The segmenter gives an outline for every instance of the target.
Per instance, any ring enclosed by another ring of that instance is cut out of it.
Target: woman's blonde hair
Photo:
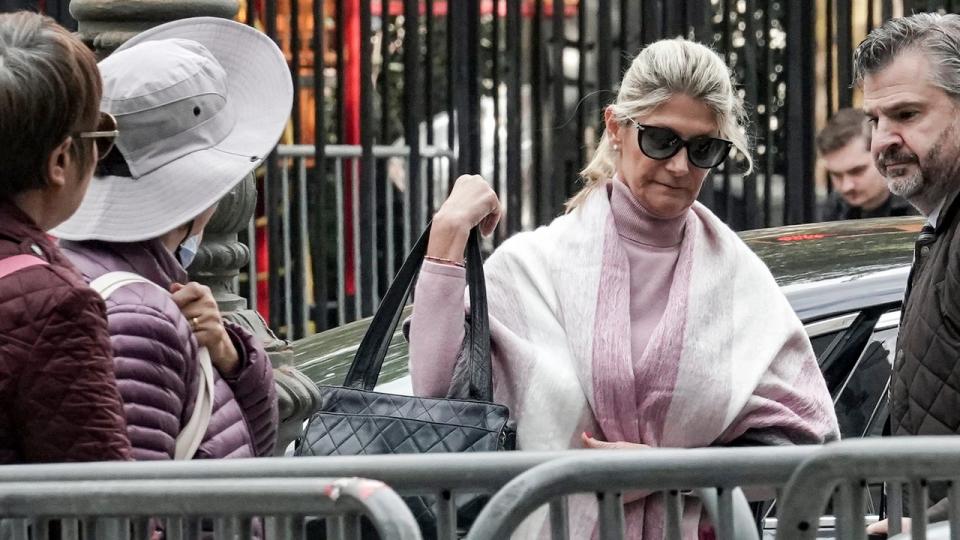
[[[617,122],[624,124],[634,118],[645,116],[675,95],[683,94],[702,102],[714,112],[720,137],[732,141],[735,148],[745,157],[747,164],[746,175],[752,170],[752,161],[745,132],[746,116],[742,101],[732,83],[732,74],[722,58],[707,46],[681,38],[656,41],[642,49],[633,61],[624,76],[615,102],[609,106]],[[568,213],[583,202],[591,191],[615,175],[617,153],[610,142],[609,135],[605,131],[591,161],[580,173],[585,185],[566,205]]]

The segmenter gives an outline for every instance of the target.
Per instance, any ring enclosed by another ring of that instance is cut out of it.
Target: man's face
[[[822,158],[830,178],[833,189],[841,196],[848,205],[866,210],[872,210],[880,206],[888,199],[889,195],[886,181],[874,165],[874,161],[866,141],[863,137],[856,137],[844,146],[831,152],[824,154]]]
[[[960,131],[957,105],[945,92],[933,84],[930,62],[921,52],[908,50],[900,54],[885,68],[864,78],[864,110],[870,119],[872,130],[871,152],[879,171],[885,178],[892,192],[907,199],[925,214],[929,215],[954,188],[960,168]]]

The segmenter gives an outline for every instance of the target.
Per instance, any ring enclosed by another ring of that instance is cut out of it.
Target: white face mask
[[[177,251],[177,255],[183,268],[185,269],[189,267],[194,260],[198,252],[202,237],[201,233],[189,237],[180,244]]]

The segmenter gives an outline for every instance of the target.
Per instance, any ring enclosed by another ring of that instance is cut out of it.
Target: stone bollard
[[[191,278],[210,287],[225,317],[249,330],[263,342],[273,365],[279,404],[280,428],[278,434],[277,454],[281,456],[288,444],[300,434],[303,422],[319,404],[320,396],[316,385],[293,367],[293,351],[288,342],[278,339],[256,312],[248,309],[246,300],[237,294],[236,285],[240,269],[249,262],[250,249],[238,241],[237,233],[246,228],[255,211],[257,197],[255,179],[252,173],[221,200],[217,211],[205,230],[203,243],[190,271]],[[238,0],[71,0],[70,12],[78,22],[78,32],[82,40],[92,47],[100,58],[105,57],[127,40],[141,31],[177,19],[199,16],[212,16],[232,19],[238,11]]]

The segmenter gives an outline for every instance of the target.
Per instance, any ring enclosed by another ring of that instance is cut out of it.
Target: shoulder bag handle
[[[361,343],[345,380],[344,386],[372,390],[376,385],[380,371],[410,291],[412,284],[420,269],[425,256],[431,228],[429,223],[407,257],[385,295]],[[470,298],[470,319],[467,334],[470,381],[469,399],[492,401],[492,375],[490,353],[490,334],[482,255],[480,249],[479,230],[475,227],[470,233],[467,248],[467,282]]]

